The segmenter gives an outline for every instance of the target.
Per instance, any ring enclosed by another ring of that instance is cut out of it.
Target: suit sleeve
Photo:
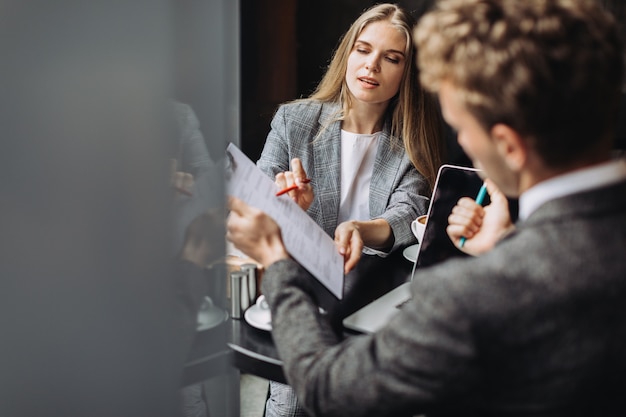
[[[264,274],[263,289],[272,310],[273,322],[272,335],[282,359],[288,382],[296,391],[298,399],[312,416],[412,415],[427,411],[434,402],[463,394],[465,388],[472,385],[474,350],[469,337],[470,327],[466,316],[442,286],[432,285],[436,280],[414,292],[414,298],[387,326],[376,334],[351,337],[341,341],[318,311],[308,284],[313,278],[301,267],[291,259],[272,264]]]

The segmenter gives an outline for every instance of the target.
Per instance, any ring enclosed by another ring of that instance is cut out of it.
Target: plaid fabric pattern
[[[298,403],[294,390],[290,386],[273,381],[269,381],[270,393],[266,404],[265,417],[308,417],[308,415]]]
[[[271,123],[271,130],[268,136],[261,156],[257,164],[261,170],[273,179],[276,174],[290,169],[290,160],[295,157],[300,158],[315,191],[315,199],[308,211],[309,215],[332,237],[337,224],[340,194],[341,156],[341,122],[332,120],[339,109],[338,105],[307,100],[280,105]],[[411,221],[421,214],[426,214],[429,194],[427,181],[413,166],[405,152],[401,140],[390,135],[390,123],[385,123],[375,160],[370,187],[370,215],[371,219],[382,218],[389,223],[394,233],[395,241],[392,251],[416,243],[410,228]]]

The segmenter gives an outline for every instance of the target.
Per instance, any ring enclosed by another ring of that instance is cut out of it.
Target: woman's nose
[[[380,68],[379,63],[379,59],[376,57],[372,57],[368,59],[366,63],[365,68],[370,71],[377,72]]]

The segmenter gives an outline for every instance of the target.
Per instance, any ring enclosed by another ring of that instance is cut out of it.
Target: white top
[[[584,169],[578,170],[543,181],[530,188],[520,196],[519,203],[519,216],[520,220],[524,220],[541,205],[548,201],[561,197],[613,184],[621,181],[626,180],[626,159],[619,159]]]
[[[357,134],[341,130],[341,180],[340,187],[341,191],[338,218],[338,224],[348,220],[370,220],[369,205],[369,192],[374,163],[379,140],[380,132],[372,134]]]

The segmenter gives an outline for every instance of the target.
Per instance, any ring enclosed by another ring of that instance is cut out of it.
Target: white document
[[[263,173],[244,153],[231,143],[226,150],[229,160],[226,167],[227,193],[263,211],[275,220],[280,227],[283,241],[290,255],[313,275],[334,295],[340,300],[343,295],[343,285],[344,281],[343,266],[343,258],[338,252],[332,238],[328,235],[286,194],[276,197],[278,189],[273,180]]]

